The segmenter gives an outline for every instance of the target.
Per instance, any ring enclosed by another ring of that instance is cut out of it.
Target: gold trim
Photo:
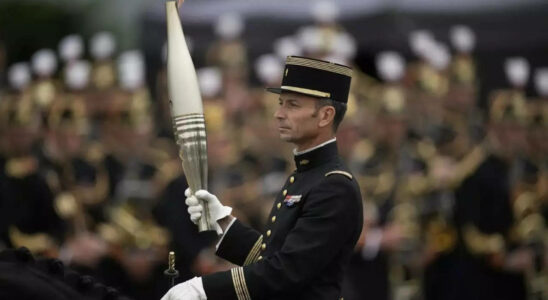
[[[329,93],[315,90],[297,87],[289,86],[281,86],[281,89],[284,90],[300,93],[323,98],[330,98],[331,94]]]
[[[350,173],[344,171],[338,170],[334,170],[336,171],[332,171],[325,174],[326,177],[331,175],[338,174],[343,175],[349,178],[350,179],[354,178],[353,177]]]
[[[247,298],[247,299],[251,300],[251,299],[247,285],[245,279],[245,275],[243,269],[243,268],[239,267],[238,270],[240,274],[240,278],[242,285],[242,287],[244,294]]]
[[[55,247],[55,243],[52,237],[45,233],[40,233],[42,232],[28,234],[21,232],[18,228],[14,226],[10,226],[8,230],[9,237],[14,247],[18,248],[21,247],[26,247],[33,253],[39,253],[47,251]]]
[[[245,260],[243,265],[245,266],[248,265],[257,261],[256,258],[258,255],[260,251],[259,250],[263,240],[263,235],[261,235],[253,246]]]
[[[333,63],[314,60],[298,57],[293,57],[289,56],[286,61],[286,65],[295,65],[318,69],[339,74],[345,76],[352,77],[352,70],[351,68]]]
[[[453,176],[450,182],[450,186],[454,188],[458,187],[462,182],[478,169],[480,165],[484,162],[487,156],[485,149],[481,146],[476,146],[462,160],[458,162]]]
[[[245,279],[244,272],[242,267],[239,267],[231,269],[231,274],[235,290],[238,300],[251,300],[251,299],[247,286]]]
[[[241,287],[240,283],[238,279],[238,275],[236,269],[234,268],[235,269],[231,269],[231,273],[233,284],[238,300],[244,300],[241,289]]]

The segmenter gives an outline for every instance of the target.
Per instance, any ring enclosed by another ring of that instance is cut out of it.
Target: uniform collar
[[[300,172],[305,171],[319,165],[332,160],[337,157],[338,153],[336,140],[335,138],[312,148],[299,152],[294,151],[294,157],[295,163],[297,167],[297,171]]]

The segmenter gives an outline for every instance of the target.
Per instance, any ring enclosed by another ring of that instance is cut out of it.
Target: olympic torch
[[[168,87],[173,125],[176,142],[179,146],[179,155],[182,161],[183,169],[188,183],[193,193],[201,189],[207,189],[207,145],[206,132],[202,101],[195,70],[184,36],[175,1],[166,1],[166,8],[168,50],[167,69]],[[199,232],[213,230],[209,222],[210,216],[207,203],[201,202],[203,209],[202,216],[198,223]]]

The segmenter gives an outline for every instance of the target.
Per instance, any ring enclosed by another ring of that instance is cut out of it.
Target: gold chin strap
[[[297,87],[289,86],[281,86],[282,91],[283,90],[295,92],[323,98],[330,98],[331,94],[329,93],[316,90],[309,89]]]

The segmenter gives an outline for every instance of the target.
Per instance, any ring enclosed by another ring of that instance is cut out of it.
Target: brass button
[[[277,204],[277,209],[280,209],[281,207],[281,202]]]
[[[266,245],[264,242],[261,246],[261,249],[264,251],[266,249]]]
[[[259,255],[258,260],[262,260],[263,258],[264,257],[260,256]]]
[[[271,230],[267,230],[266,234],[268,238],[271,234]]]
[[[286,196],[287,194],[287,189],[284,189],[282,194],[284,195],[282,196]]]
[[[276,216],[273,216],[271,220],[273,224],[276,220]]]
[[[294,176],[291,176],[290,179],[290,183],[294,183],[295,179]]]

